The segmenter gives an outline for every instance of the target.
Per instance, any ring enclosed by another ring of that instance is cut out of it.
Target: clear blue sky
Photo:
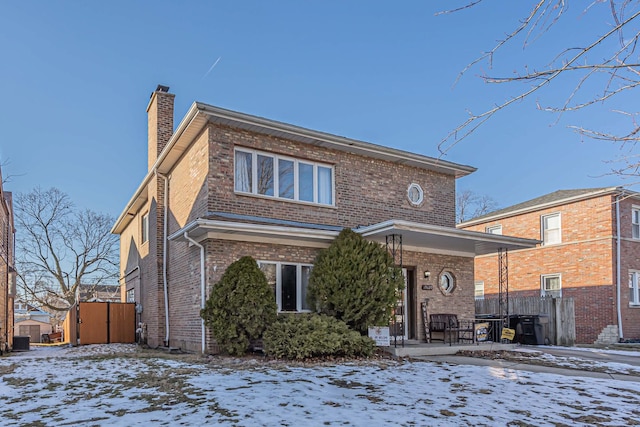
[[[466,110],[480,111],[515,94],[515,89],[485,85],[476,75],[488,68],[484,63],[453,86],[458,72],[515,26],[533,2],[494,1],[453,15],[435,16],[436,12],[463,2],[435,1],[236,1],[115,1],[101,2],[59,1],[0,2],[0,157],[5,175],[13,175],[5,190],[24,193],[37,186],[58,188],[69,194],[78,206],[118,216],[146,173],[146,105],[157,84],[168,85],[176,96],[176,126],[194,100],[305,127],[436,157],[438,142],[467,116]],[[476,166],[479,171],[458,181],[458,190],[468,189],[491,196],[503,207],[561,189],[618,185],[627,183],[616,176],[604,176],[612,166],[604,162],[620,153],[613,144],[583,140],[568,128],[579,116],[564,116],[556,123],[556,116],[535,110],[535,99],[549,100],[563,89],[560,83],[533,100],[521,102],[487,122],[483,128],[448,152],[446,160]],[[605,5],[583,16],[576,9],[563,28],[544,36],[524,52],[518,43],[496,58],[497,70],[509,72],[525,62],[539,61],[558,42],[577,42],[609,22]],[[614,125],[607,104],[579,117],[582,123]],[[206,74],[219,57],[218,65]]]

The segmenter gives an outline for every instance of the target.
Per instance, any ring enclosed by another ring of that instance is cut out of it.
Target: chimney
[[[174,94],[169,94],[169,86],[158,85],[156,89],[151,95],[150,101],[147,108],[148,118],[148,170],[150,171],[164,148],[167,144],[173,134]]]

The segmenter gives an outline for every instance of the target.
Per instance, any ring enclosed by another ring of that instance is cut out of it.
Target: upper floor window
[[[640,239],[640,207],[633,207],[632,210],[632,237],[635,239]]]
[[[629,305],[640,305],[640,291],[639,289],[640,271],[630,270],[629,273],[629,288],[630,292],[629,301]]]
[[[484,299],[484,281],[476,281],[474,284],[475,292],[474,290],[475,295],[475,299]]]
[[[502,225],[496,225],[492,226],[486,227],[486,232],[492,234],[502,235]]]
[[[273,288],[278,308],[278,311],[299,312],[307,312],[312,310],[307,301],[307,291],[309,283],[309,279],[312,267],[311,265],[260,261],[258,265],[265,275],[268,282]]]
[[[561,243],[561,220],[560,213],[555,213],[553,214],[545,215],[541,217],[541,226],[542,230],[541,237],[544,245],[556,244]]]
[[[148,213],[146,213],[142,216],[141,223],[141,239],[142,243],[144,243],[148,241],[149,237],[149,217]]]
[[[562,295],[561,274],[551,274],[549,275],[541,275],[541,296],[546,297],[561,297]]]
[[[235,154],[235,164],[234,185],[235,191],[292,200],[328,205],[334,205],[334,175],[332,166],[245,149],[236,149]]]

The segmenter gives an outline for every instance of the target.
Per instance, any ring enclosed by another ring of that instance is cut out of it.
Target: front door
[[[393,323],[391,329],[391,335],[400,338],[408,339],[414,336],[415,310],[413,310],[413,297],[415,293],[412,286],[414,273],[413,269],[402,268],[402,272],[404,280],[404,289],[400,291],[398,301],[394,311]]]

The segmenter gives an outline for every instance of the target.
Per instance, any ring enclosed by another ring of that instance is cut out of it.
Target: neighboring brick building
[[[499,248],[518,249],[536,244],[529,240],[457,230],[455,226],[455,179],[473,172],[474,168],[198,103],[194,103],[174,132],[173,127],[173,96],[166,87],[158,86],[148,105],[149,152],[148,173],[111,230],[121,236],[121,281],[123,300],[138,302],[139,321],[144,325],[149,346],[163,345],[205,352],[216,352],[215,343],[198,315],[212,286],[218,281],[229,264],[248,254],[257,260],[275,291],[279,311],[308,312],[305,297],[308,275],[319,249],[327,247],[344,227],[350,227],[369,239],[383,243],[392,235],[396,244],[402,235],[402,263],[407,275],[406,339],[424,338],[419,303],[428,298],[430,312],[453,312],[464,318],[474,316],[473,257]]]
[[[0,353],[9,350],[13,347],[14,325],[14,301],[16,289],[15,280],[15,233],[13,213],[12,196],[10,192],[5,192],[3,188],[1,172],[0,175]]]
[[[573,298],[575,303],[576,339],[577,343],[616,342],[620,339],[640,339],[640,194],[617,187],[573,190],[562,190],[458,224],[459,229],[506,234],[543,241],[538,247],[509,252],[509,296],[532,296],[547,295]],[[478,293],[490,297],[498,293],[498,272],[495,266],[496,256],[485,255],[475,258],[475,280]]]

